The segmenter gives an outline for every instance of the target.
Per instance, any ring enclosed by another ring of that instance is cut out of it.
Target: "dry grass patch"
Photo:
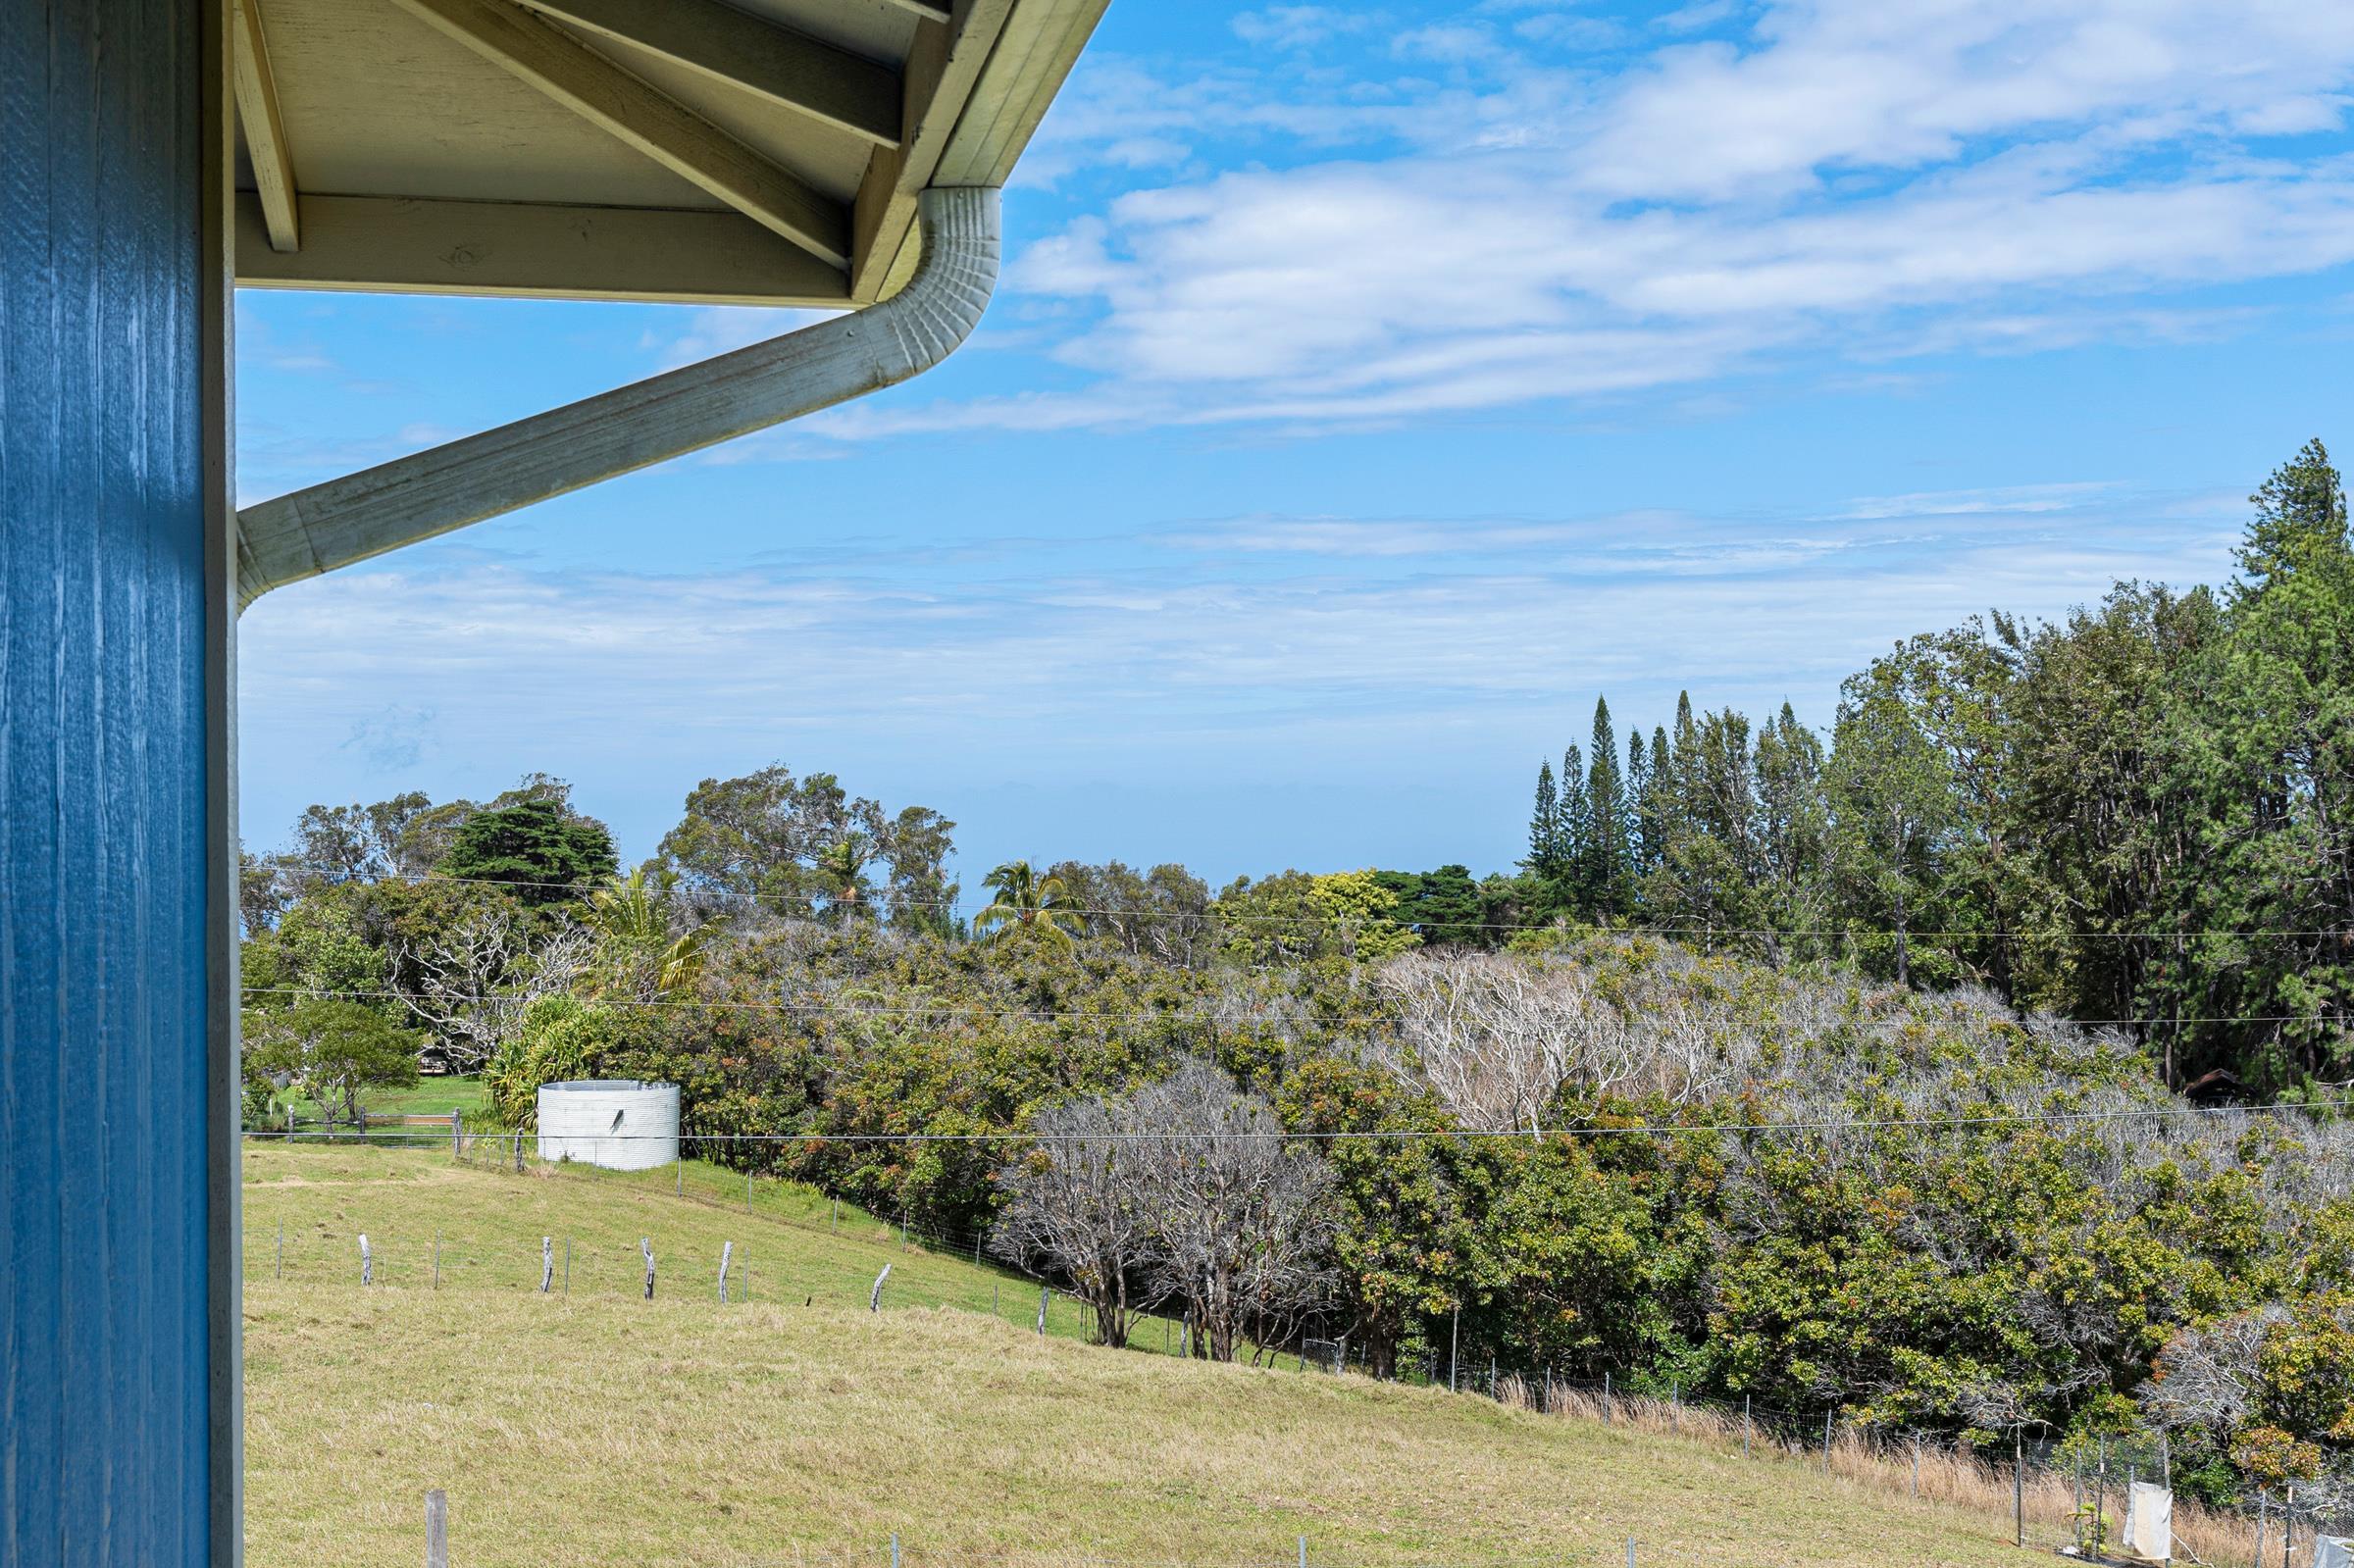
[[[1629,1533],[1643,1541],[1648,1561],[1840,1568],[1888,1563],[1977,1565],[2017,1559],[1986,1520],[1936,1503],[1896,1505],[1867,1484],[1638,1432],[1613,1431],[1422,1390],[1099,1351],[957,1310],[881,1314],[793,1306],[380,1289],[373,1291],[261,1282],[248,1286],[249,1528],[255,1563],[414,1563],[420,1552],[423,1492],[450,1491],[456,1560],[476,1568],[684,1560],[714,1565],[844,1558],[881,1565],[896,1531],[913,1568],[1013,1558],[1035,1564],[1286,1564],[1301,1534],[1319,1564],[1620,1562]]]
[[[764,1182],[745,1210],[741,1176],[700,1167],[639,1175],[453,1164],[446,1156],[377,1148],[259,1145],[247,1153],[248,1531],[254,1564],[412,1564],[421,1559],[423,1492],[450,1492],[455,1562],[473,1568],[692,1562],[713,1567],[887,1568],[890,1536],[901,1536],[906,1568],[1289,1567],[1303,1534],[1319,1568],[1622,1564],[1628,1535],[1641,1541],[1641,1568],[1699,1561],[1747,1568],[1956,1567],[2010,1562],[2008,1476],[1990,1503],[1984,1477],[1927,1475],[1920,1502],[1868,1454],[1743,1460],[1737,1435],[1643,1406],[1613,1426],[1362,1380],[1229,1367],[1084,1346],[1085,1314],[1058,1302],[1047,1341],[1032,1333],[1036,1288],[961,1257],[903,1247],[884,1224],[789,1185]],[[730,1239],[754,1267],[752,1302],[715,1300],[717,1258]],[[540,1237],[573,1240],[572,1294],[538,1294]],[[662,1267],[657,1300],[640,1300],[639,1238],[652,1237]],[[360,1289],[355,1236],[370,1234],[378,1285]],[[894,1265],[883,1314],[863,1310],[875,1272]]]

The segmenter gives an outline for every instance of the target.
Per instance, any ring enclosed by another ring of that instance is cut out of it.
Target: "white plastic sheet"
[[[2317,1537],[2313,1559],[2314,1568],[2354,1568],[2354,1542],[2342,1537]]]
[[[2124,1550],[2138,1558],[2158,1562],[2170,1560],[2173,1555],[2171,1525],[2172,1492],[2163,1485],[2134,1481],[2129,1491],[2123,1542]]]

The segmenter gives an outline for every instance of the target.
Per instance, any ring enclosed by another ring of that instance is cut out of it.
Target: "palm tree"
[[[1085,933],[1085,916],[1072,906],[1067,888],[1056,876],[1040,876],[1025,859],[1000,864],[984,881],[983,885],[996,891],[994,901],[975,916],[971,927],[977,936],[999,931],[1025,930],[1058,945],[1068,946],[1074,936]]]
[[[868,838],[862,834],[854,832],[813,857],[815,869],[825,879],[829,888],[828,896],[837,913],[856,911],[867,888],[862,873],[871,853]]]
[[[701,973],[705,958],[705,930],[699,927],[672,939],[664,886],[651,883],[640,869],[599,889],[588,897],[588,923],[603,939],[618,946],[657,955],[653,988],[662,995],[686,988]]]

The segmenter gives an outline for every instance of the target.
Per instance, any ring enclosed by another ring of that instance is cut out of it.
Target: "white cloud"
[[[2065,484],[1859,499],[1830,519],[1726,520],[1649,512],[1572,519],[1239,518],[1167,527],[1154,560],[1112,567],[1091,541],[998,540],[988,560],[847,551],[722,575],[553,573],[425,547],[396,571],[358,569],[280,590],[244,618],[244,714],[258,744],[291,746],[299,734],[349,733],[349,748],[393,766],[419,712],[432,713],[436,743],[462,753],[525,722],[551,750],[596,741],[617,712],[631,714],[635,746],[689,756],[722,742],[780,752],[853,731],[874,746],[973,752],[1016,776],[1109,745],[1154,747],[1212,733],[1309,746],[1339,733],[1407,747],[1432,723],[1506,735],[1524,723],[1526,705],[1606,686],[1637,712],[1663,705],[1681,683],[1709,701],[1760,704],[1796,692],[1819,720],[1840,678],[1899,636],[1989,607],[2053,615],[2115,577],[2209,581],[2226,569],[2230,529],[2210,498],[2140,498],[2107,484]],[[1006,725],[1033,738],[1004,747]]]
[[[1959,350],[2017,354],[2092,341],[2164,341],[2240,329],[2247,307],[2169,298],[2181,290],[2311,273],[2354,263],[2354,156],[2342,150],[2282,160],[2269,138],[2328,130],[2354,83],[2354,9],[2281,0],[1786,0],[1743,14],[1741,41],[1669,39],[1613,80],[1513,57],[1478,18],[1402,33],[1398,51],[1461,69],[1451,84],[1352,80],[1350,90],[1229,74],[1151,91],[1136,66],[1116,62],[1092,97],[1083,77],[1051,157],[1172,162],[1205,136],[1288,138],[1297,152],[1343,142],[1363,150],[1133,191],[1019,254],[1007,288],[1077,311],[1057,353],[1102,380],[1088,392],[845,417],[823,427],[838,436],[909,429],[1253,422],[1308,428],[1549,399],[1616,395],[1769,369],[1800,352],[1867,362]],[[1567,17],[1554,5],[1489,4],[1499,25]],[[1286,26],[1335,26],[1327,11],[1286,7]]]
[[[1506,53],[1493,32],[1483,25],[1451,23],[1431,25],[1399,32],[1393,40],[1393,51],[1402,58],[1424,60],[1442,64],[1459,64],[1495,61]]]
[[[1908,169],[1953,160],[1973,137],[2035,134],[2048,126],[2087,127],[2129,117],[2157,116],[2203,127],[2282,100],[2342,87],[2354,50],[2354,9],[2281,0],[1929,0],[1898,7],[1868,0],[1784,0],[1759,19],[1750,50],[1717,42],[1664,50],[1627,81],[1608,108],[1590,143],[1591,167],[1602,187],[1631,198],[1753,199],[1762,185],[1810,185],[1826,167]]]
[[[1375,19],[1359,10],[1305,4],[1274,5],[1235,16],[1230,26],[1243,41],[1274,50],[1289,51],[1308,48],[1345,34],[1359,31],[1373,25]]]
[[[673,369],[776,337],[827,319],[839,313],[767,307],[702,306],[688,312],[686,329],[673,334],[658,334],[649,330],[640,340],[640,347],[657,354],[659,369]],[[629,378],[625,367],[616,366],[615,384]]]
[[[2077,508],[2121,487],[2107,481],[2078,481],[2063,483],[1966,489],[1858,498],[1837,515],[1852,519],[1871,519],[1968,516],[1994,513],[2056,513]]]

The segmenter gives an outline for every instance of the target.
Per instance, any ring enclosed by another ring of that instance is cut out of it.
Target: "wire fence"
[[[1387,1142],[1431,1143],[1452,1140],[1573,1138],[1599,1141],[1685,1136],[1738,1137],[2073,1126],[2140,1127],[2154,1131],[2171,1122],[2204,1122],[2232,1128],[2269,1115],[2296,1117],[2354,1110],[2354,1097],[2340,1096],[2229,1105],[2160,1103],[2092,1111],[1993,1110],[1897,1117],[1842,1117],[1788,1120],[1695,1120],[1603,1125],[1420,1128],[1327,1131],[1269,1128],[1262,1132],[1095,1132],[1060,1135],[1010,1127],[969,1132],[798,1130],[771,1133],[594,1134],[586,1139],[597,1143],[674,1142],[690,1157],[715,1149],[754,1153],[826,1146],[1035,1145],[1061,1142],[1173,1142],[1258,1138],[1298,1143]],[[324,1120],[306,1126],[292,1116],[275,1127],[241,1129],[243,1138],[428,1145],[451,1141],[459,1133]],[[477,1136],[498,1138],[536,1138],[536,1133],[499,1129]],[[445,1122],[438,1116],[404,1120]]]
[[[740,1239],[561,1235],[488,1239],[438,1231],[341,1231],[316,1224],[247,1227],[246,1277],[385,1289],[523,1291],[561,1297],[694,1299],[876,1310],[927,1308],[982,1312],[1047,1337],[1087,1340],[1097,1332],[1094,1307],[1052,1282],[989,1253],[983,1231],[953,1232],[871,1213],[796,1181],[708,1167],[619,1173],[533,1159],[530,1136],[506,1131],[436,1137],[458,1161],[486,1170],[587,1180],[757,1220]],[[2062,1439],[2020,1431],[1988,1446],[1948,1432],[1855,1420],[1835,1401],[1805,1409],[1690,1391],[1653,1375],[1574,1378],[1507,1364],[1483,1349],[1464,1355],[1451,1337],[1394,1364],[1386,1380],[1495,1401],[1523,1411],[1699,1444],[1748,1460],[1791,1465],[1882,1493],[1981,1516],[1989,1531],[2021,1545],[2087,1561],[2138,1561],[2123,1554],[2137,1484],[2173,1485],[2172,1455],[2162,1433]],[[2218,1507],[2175,1496],[2170,1509],[2175,1560],[2218,1568],[2307,1568],[2323,1539],[2354,1535],[2354,1519],[2299,1501],[2292,1488]],[[1286,1345],[1244,1345],[1238,1359],[1305,1374],[1374,1376],[1363,1346],[1341,1337],[1305,1336]],[[1204,1353],[1178,1318],[1140,1312],[1127,1348],[1179,1357]],[[913,1253],[982,1269],[956,1287],[896,1267]],[[815,1262],[806,1247],[767,1253],[774,1227],[844,1242],[833,1258]],[[859,1558],[798,1555],[797,1568],[852,1568]],[[1640,1547],[1627,1559],[1646,1563],[1683,1560]],[[1191,1563],[1182,1568],[1264,1568],[1260,1565]],[[1453,1560],[1402,1568],[1475,1568]],[[1155,1568],[1124,1559],[1099,1568]]]
[[[1111,1555],[1089,1550],[979,1551],[934,1541],[906,1542],[896,1535],[871,1544],[697,1557],[712,1568],[1790,1568],[1782,1549],[1746,1543],[1736,1523],[1721,1520],[1705,1546],[1687,1540],[1694,1531],[1642,1530],[1601,1543],[1549,1542],[1541,1555],[1372,1555],[1300,1535],[1261,1556],[1174,1558]],[[2329,1568],[2343,1561],[2327,1543],[2344,1544],[2339,1537],[2310,1534],[2296,1515],[2275,1512],[2253,1541],[2208,1540],[2204,1545],[2177,1532],[2168,1562],[2222,1568]],[[2095,1503],[2081,1504],[2070,1529],[2023,1535],[2018,1545],[2071,1560],[2141,1568],[2156,1560],[2133,1555],[2116,1540],[2114,1517],[2106,1540],[2096,1539]],[[428,1493],[428,1568],[448,1568],[447,1505],[445,1493]],[[1848,1454],[1842,1474],[1856,1480],[1856,1455]],[[1955,1499],[1923,1495],[1924,1503],[1950,1503]]]
[[[706,1166],[692,1171],[684,1159],[655,1171],[618,1172],[536,1158],[532,1135],[503,1131],[435,1135],[430,1142],[472,1168],[520,1175],[564,1177],[746,1217],[742,1237],[682,1240],[649,1223],[649,1235],[569,1234],[485,1239],[450,1230],[345,1229],[268,1217],[249,1203],[244,1271],[249,1279],[403,1289],[502,1290],[588,1297],[696,1297],[729,1302],[981,1311],[1052,1337],[1085,1339],[1096,1331],[1093,1306],[1018,1262],[991,1255],[983,1229],[957,1231],[874,1213],[796,1180]],[[1200,1352],[1185,1325],[1174,1317],[1138,1313],[1130,1346],[1176,1356]],[[914,1255],[944,1259],[970,1270],[961,1289],[899,1268],[882,1280],[883,1267]],[[829,1239],[838,1245],[830,1258],[796,1246],[781,1259],[757,1244],[776,1228]],[[381,1138],[301,1138],[296,1145],[318,1153],[339,1148],[416,1149],[417,1141],[397,1135]],[[1249,1346],[1245,1354],[1262,1364],[1320,1369],[1299,1349]]]

